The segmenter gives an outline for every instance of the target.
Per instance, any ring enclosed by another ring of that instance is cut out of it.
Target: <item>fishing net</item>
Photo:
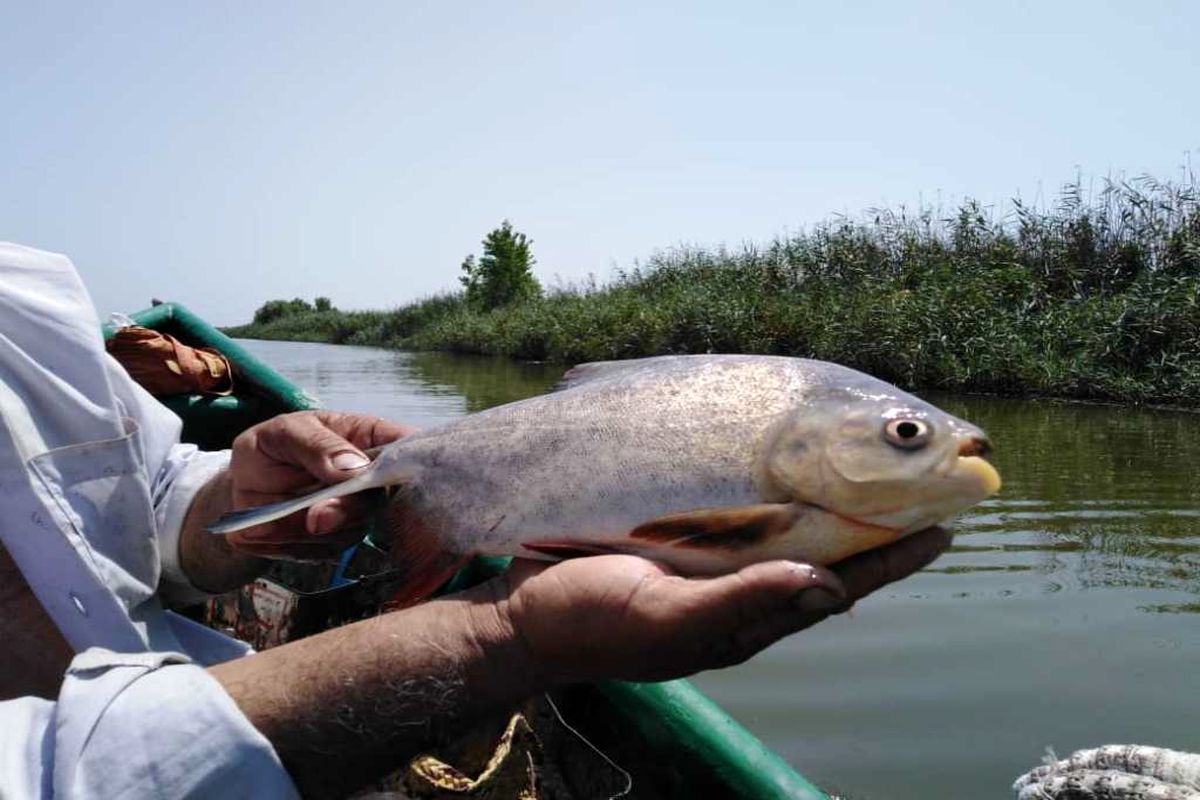
[[[493,800],[591,800],[595,798],[630,797],[628,776],[565,725],[548,699],[542,696],[526,703],[519,711],[492,724],[477,726],[469,733],[435,748],[436,753],[423,753],[368,792],[356,795],[356,800],[461,800],[466,797]]]
[[[1012,786],[1016,800],[1200,800],[1200,755],[1161,748],[1136,745],[1109,745],[1103,747],[1077,751],[1066,759],[1058,760],[1051,755],[1045,764],[1021,776]]]

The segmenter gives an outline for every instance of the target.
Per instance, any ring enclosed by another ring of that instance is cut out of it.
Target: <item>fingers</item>
[[[409,434],[415,430],[374,416],[318,411],[280,415],[247,431],[234,442],[234,467],[243,462],[253,464],[256,473],[254,482],[271,491],[293,489],[316,482],[327,484],[340,482],[352,476],[370,462],[364,450],[383,445]]]
[[[940,528],[914,534],[889,546],[858,555],[829,569],[783,561],[758,563],[730,575],[702,580],[670,578],[653,582],[662,596],[634,597],[658,608],[674,608],[673,619],[663,621],[675,632],[683,661],[694,659],[691,670],[727,666],[742,662],[780,638],[808,627],[835,613],[840,613],[862,597],[929,564],[949,546],[952,535]],[[683,664],[674,662],[664,671],[665,675]]]
[[[753,565],[733,574],[716,578],[684,581],[695,595],[689,601],[686,638],[699,648],[699,668],[720,667],[740,663],[783,636],[812,625],[846,603],[847,593],[837,575],[825,568],[783,561],[772,561]]]
[[[316,411],[311,414],[331,430],[339,434],[359,449],[367,449],[380,446],[416,432],[415,428],[398,424],[382,418],[364,414],[350,414],[328,411]]]
[[[840,562],[832,567],[846,588],[849,602],[853,602],[888,584],[915,572],[935,560],[952,542],[952,534],[943,528],[932,528],[908,536],[890,545],[865,552]]]
[[[373,416],[320,411],[281,415],[248,430],[234,441],[230,473],[232,478],[235,507],[243,508],[275,502],[352,478],[370,463],[364,451],[379,446],[411,433],[411,429]],[[282,519],[230,535],[229,541],[237,549],[265,556],[291,555],[305,558],[322,557],[332,548],[346,546],[361,538],[363,525],[374,508],[375,497],[351,496],[320,503]],[[319,537],[321,542],[311,542],[309,537]],[[297,544],[306,542],[307,550]]]
[[[361,539],[372,516],[378,509],[379,493],[368,490],[357,495],[336,498],[321,502],[276,521],[252,527],[229,535],[231,541],[239,545],[251,545],[266,541],[281,544],[311,541],[311,537],[321,537],[325,545],[345,547]]]
[[[329,484],[344,481],[369,464],[369,459],[359,448],[327,423],[333,418],[342,423],[337,426],[346,431],[349,427],[340,418],[307,413],[281,415],[258,429],[255,444],[259,452],[276,463],[299,468],[320,483]]]
[[[361,540],[366,531],[366,524],[374,508],[373,499],[364,497],[344,497],[324,502],[280,520],[228,534],[229,543],[238,550],[261,557],[290,557],[301,560],[324,560],[335,557],[347,547]]]
[[[938,529],[913,535],[883,549],[865,553],[829,568],[784,561],[756,563],[729,575],[704,578],[678,576],[659,563],[628,555],[608,555],[577,559],[555,564],[517,560],[504,578],[505,609],[511,624],[555,679],[567,682],[615,677],[630,680],[662,680],[740,663],[784,636],[799,631],[849,607],[855,600],[928,564],[950,544],[949,534]]]
[[[315,504],[306,511],[305,528],[313,536],[330,536],[346,529],[364,526],[378,507],[378,499],[373,492],[368,492],[366,497],[361,495],[341,497]]]

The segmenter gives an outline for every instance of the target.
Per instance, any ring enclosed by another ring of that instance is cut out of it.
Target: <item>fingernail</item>
[[[330,508],[324,508],[319,511],[314,522],[313,531],[314,535],[325,535],[333,532],[340,521],[340,517],[334,509]]]
[[[845,599],[824,587],[813,587],[802,591],[795,597],[795,604],[802,611],[813,613],[819,613],[831,611],[841,606]]]
[[[347,451],[338,454],[333,457],[331,463],[336,469],[344,471],[350,471],[360,469],[364,467],[370,463],[368,459],[357,453]]]

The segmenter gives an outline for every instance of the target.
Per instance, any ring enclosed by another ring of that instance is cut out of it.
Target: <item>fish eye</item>
[[[889,444],[902,449],[918,449],[925,446],[931,438],[932,430],[928,423],[920,419],[901,418],[889,421],[885,427],[884,436]]]

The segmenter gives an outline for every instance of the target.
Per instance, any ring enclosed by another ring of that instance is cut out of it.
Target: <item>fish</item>
[[[403,605],[424,599],[474,555],[511,556],[548,560],[607,553],[634,554],[659,561],[683,575],[730,573],[755,562],[780,558],[824,566],[949,520],[1001,489],[1001,477],[987,459],[991,444],[983,430],[885,382],[839,364],[801,358],[757,355],[685,355],[580,364],[567,372],[555,391],[482,411],[379,447],[370,465],[355,477],[295,499],[225,514],[208,528],[219,535],[278,519],[324,500],[372,489],[387,490],[377,521],[406,587],[396,601]]]

